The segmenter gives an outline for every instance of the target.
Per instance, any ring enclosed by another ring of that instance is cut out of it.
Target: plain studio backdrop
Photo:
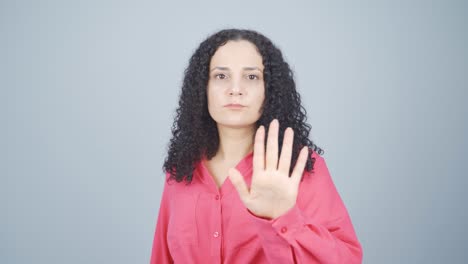
[[[236,27],[258,30],[276,43],[294,72],[296,83],[312,126],[311,137],[325,152],[324,156],[336,186],[349,212],[364,253],[364,263],[464,263],[468,260],[467,201],[464,191],[468,185],[467,120],[468,4],[463,1],[370,1],[339,2],[325,1],[170,1],[1,1],[0,5],[1,171],[0,263],[148,263],[164,179],[163,164],[185,67],[198,44],[209,35],[223,28]]]

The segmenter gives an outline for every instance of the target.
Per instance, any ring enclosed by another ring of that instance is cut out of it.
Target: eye
[[[225,79],[226,77],[226,75],[221,73],[222,74],[217,74],[216,73],[215,78],[220,79]]]
[[[251,80],[259,79],[260,78],[256,75],[250,74],[252,75],[248,75],[248,78]]]

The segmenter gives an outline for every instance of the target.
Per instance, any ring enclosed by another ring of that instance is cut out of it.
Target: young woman
[[[363,253],[346,208],[335,187],[320,149],[309,138],[310,125],[306,123],[306,111],[302,106],[289,65],[284,61],[281,51],[264,35],[252,30],[226,29],[212,35],[202,42],[191,58],[184,79],[175,121],[172,128],[173,137],[170,142],[168,154],[163,167],[166,177],[154,237],[150,264],[163,263],[361,263]]]

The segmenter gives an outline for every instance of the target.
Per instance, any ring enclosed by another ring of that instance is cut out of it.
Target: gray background
[[[467,200],[462,192],[467,187],[467,60],[467,27],[468,3],[461,1],[310,1],[273,3],[269,1],[194,1],[163,3],[150,1],[0,1],[1,173],[0,263],[148,263],[164,176],[161,169],[168,141],[184,70],[193,51],[205,37],[224,27],[250,28],[260,31],[277,44],[292,67],[312,128],[311,138],[326,151],[324,156],[335,183],[347,207],[364,250],[364,263],[462,263],[468,261]]]

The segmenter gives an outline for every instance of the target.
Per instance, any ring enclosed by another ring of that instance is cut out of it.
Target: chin
[[[220,126],[235,128],[246,128],[255,125],[256,120],[248,119],[232,119],[224,118],[219,120],[215,120],[219,127]]]

